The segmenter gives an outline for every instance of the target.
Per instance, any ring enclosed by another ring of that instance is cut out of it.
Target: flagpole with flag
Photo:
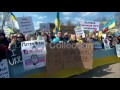
[[[58,32],[59,30],[60,32],[60,21],[59,16],[59,12],[57,12],[57,14],[55,22],[55,27],[53,31],[56,35]]]

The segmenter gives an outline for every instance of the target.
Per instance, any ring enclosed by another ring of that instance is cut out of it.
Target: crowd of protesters
[[[76,37],[76,34],[70,34],[67,32],[65,32],[62,36],[62,32],[57,32],[59,33],[55,34],[52,32],[46,33],[45,31],[39,32],[37,32],[33,35],[28,34],[24,35],[21,33],[16,33],[18,34],[11,33],[9,37],[7,38],[5,37],[5,33],[2,31],[0,31],[0,60],[4,59],[6,58],[6,54],[8,50],[10,50],[14,48],[21,47],[21,42],[25,41],[38,40],[43,40],[41,39],[45,40],[46,44],[49,43],[56,43],[54,44],[61,43],[72,43],[70,44],[75,43],[94,43],[96,41],[100,41],[98,38],[98,37],[94,32],[92,35],[88,34],[85,34],[85,36],[83,39],[82,35],[77,35]],[[107,34],[106,38],[101,37],[101,41],[103,43],[104,42],[109,44],[110,45],[110,49],[111,48],[115,47],[115,45],[120,43],[120,36],[114,37],[116,36],[108,35]],[[102,47],[104,50],[104,44],[101,45],[103,45]]]

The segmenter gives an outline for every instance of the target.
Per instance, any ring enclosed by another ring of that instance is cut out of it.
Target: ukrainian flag
[[[108,27],[108,29],[110,29],[114,27],[115,27],[115,18],[114,21],[113,19],[111,23]]]
[[[11,16],[12,20],[16,20],[16,19],[15,15],[11,12]]]
[[[101,23],[105,25],[107,22],[108,21],[104,21]]]
[[[60,23],[59,16],[59,12],[57,12],[57,16],[55,22],[55,27],[53,31],[53,32],[57,34],[58,32],[59,30],[60,32]]]

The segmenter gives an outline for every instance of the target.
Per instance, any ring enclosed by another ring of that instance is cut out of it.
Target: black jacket
[[[0,40],[0,59],[6,59],[6,55],[8,48],[9,44],[9,40],[8,42],[7,38],[2,39],[4,40]]]

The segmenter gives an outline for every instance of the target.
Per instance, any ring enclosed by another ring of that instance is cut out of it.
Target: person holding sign
[[[13,39],[9,45],[8,49],[9,47],[10,51],[12,49],[21,47],[21,42],[26,40],[25,39],[25,38],[23,34],[22,33],[19,33],[18,35],[17,33],[17,37]]]
[[[0,32],[0,60],[5,59],[6,59],[6,54],[8,50],[8,48],[9,42],[5,36],[5,33],[4,32]]]
[[[83,43],[82,36],[83,35],[77,35],[77,40],[79,43]]]

